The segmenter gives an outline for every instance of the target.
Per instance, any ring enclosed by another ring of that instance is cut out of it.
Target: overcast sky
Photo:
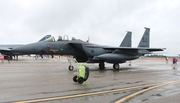
[[[136,48],[144,32],[144,27],[150,28],[150,47],[154,47],[167,48],[164,55],[175,55],[180,54],[180,41],[180,0],[0,0],[0,44],[25,44],[35,42],[42,38],[44,36],[48,34],[53,35],[57,39],[59,35],[68,35],[70,39],[74,37],[78,39],[87,40],[88,37],[90,37],[90,42],[105,45],[115,46],[119,46],[127,31],[132,31],[132,46]]]

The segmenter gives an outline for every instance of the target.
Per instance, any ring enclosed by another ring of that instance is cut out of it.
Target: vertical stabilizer
[[[128,31],[122,42],[119,47],[131,47],[131,43],[132,45],[131,41],[132,42],[131,40],[132,32]]]
[[[146,28],[145,26],[145,30],[146,29],[144,33],[138,46],[139,47],[149,47],[149,43],[150,39],[149,36],[150,38],[150,28]]]

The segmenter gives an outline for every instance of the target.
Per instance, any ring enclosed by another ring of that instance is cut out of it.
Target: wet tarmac
[[[76,69],[70,72],[68,69],[69,64],[66,58],[56,59],[52,60],[48,58],[35,60],[29,57],[20,57],[18,61],[12,61],[9,65],[7,61],[3,64],[0,63],[0,103],[64,103],[126,103],[180,103],[180,72],[179,67],[177,70],[173,70],[171,66],[171,61],[167,65],[165,60],[151,59],[140,59],[132,61],[132,65],[130,67],[128,62],[120,65],[122,69],[118,71],[112,69],[112,64],[106,64],[106,70],[98,70],[98,64],[86,64],[90,69],[90,76],[86,83],[82,85],[75,83],[72,79],[75,74],[76,76]],[[74,67],[78,65],[73,63]]]

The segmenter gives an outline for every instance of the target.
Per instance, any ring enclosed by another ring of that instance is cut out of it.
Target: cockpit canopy
[[[64,35],[62,39],[62,36],[59,36],[57,40],[57,41],[61,41],[64,40],[68,41],[69,39],[68,35]],[[75,37],[72,37],[72,40],[76,40]]]
[[[62,36],[59,36],[57,40],[58,41],[62,41],[62,39],[63,41]]]
[[[76,40],[75,37],[72,37],[72,40]]]
[[[55,42],[55,38],[54,37],[50,35],[47,35],[40,40],[38,41],[51,42]],[[69,39],[68,35],[64,35],[62,39],[62,36],[59,36],[57,40],[58,41],[68,41]],[[76,40],[73,36],[72,39],[72,40]]]
[[[54,37],[50,35],[46,35],[46,36],[39,40],[40,43],[42,41],[47,42],[54,42],[55,40],[55,38]]]
[[[55,42],[55,38],[52,36],[50,37],[43,41],[48,42]]]
[[[39,43],[41,41],[45,41],[47,39],[51,37],[51,35],[46,35],[46,36],[39,40]]]

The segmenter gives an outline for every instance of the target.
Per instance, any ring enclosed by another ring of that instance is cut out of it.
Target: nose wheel
[[[71,65],[69,65],[68,69],[70,70],[68,71],[73,71],[74,69],[75,68]]]

